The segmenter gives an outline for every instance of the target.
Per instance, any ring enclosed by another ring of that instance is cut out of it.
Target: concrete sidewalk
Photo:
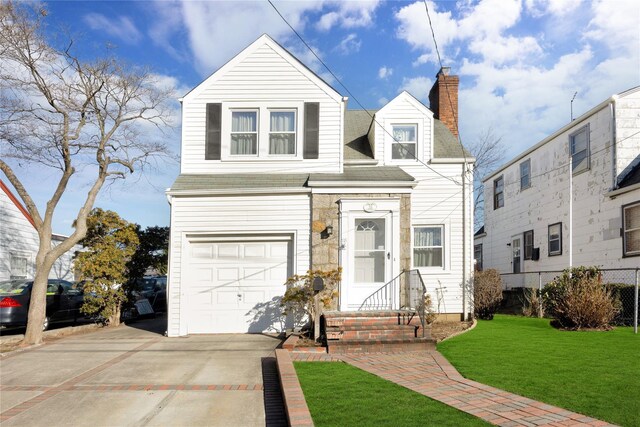
[[[613,425],[599,420],[511,393],[464,378],[458,372],[438,351],[355,354],[343,354],[339,355],[292,353],[291,358],[297,361],[342,361],[460,410],[471,414],[495,425],[507,427],[534,427],[538,426],[551,427],[582,426],[600,427]]]
[[[278,397],[264,387],[274,388],[271,359],[281,340],[263,335],[210,335],[181,338],[165,338],[141,322],[135,324],[62,339],[27,351],[10,353],[0,358],[0,421],[3,426],[122,426],[187,425],[228,426],[281,425],[287,419],[278,413]]]

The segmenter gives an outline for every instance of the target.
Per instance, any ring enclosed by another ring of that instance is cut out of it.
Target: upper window
[[[561,255],[562,253],[562,222],[554,224],[548,226],[548,255],[550,256]]]
[[[392,159],[412,159],[416,158],[417,134],[417,125],[393,125],[392,130],[394,140],[392,144]]]
[[[269,153],[272,155],[296,155],[296,111],[270,111]]]
[[[623,207],[623,256],[636,256],[640,255],[640,201]]]
[[[474,249],[475,269],[478,271],[482,271],[483,267],[482,268],[483,260],[482,258],[483,254],[483,245],[481,244],[476,244],[475,246],[474,244]]]
[[[258,111],[232,111],[231,138],[230,155],[257,155],[258,141]]]
[[[520,164],[520,178],[521,190],[528,189],[531,185],[531,164],[530,159],[528,159]]]
[[[18,279],[27,278],[27,271],[28,259],[23,256],[18,256],[12,255],[10,261],[10,279]]]
[[[529,260],[533,259],[534,239],[534,234],[533,230],[529,230],[524,233],[524,258],[525,260]]]
[[[570,135],[569,139],[570,147],[570,153],[572,160],[572,167],[573,175],[589,169],[590,165],[589,138],[589,126],[586,125],[576,132]]]
[[[504,206],[504,178],[505,177],[501,176],[494,181],[494,210]]]
[[[414,267],[443,267],[444,263],[443,226],[430,226],[426,227],[414,227],[413,258]]]

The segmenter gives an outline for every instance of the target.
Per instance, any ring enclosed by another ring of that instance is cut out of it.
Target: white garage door
[[[291,261],[290,238],[281,240],[257,241],[190,242],[188,281],[184,284],[188,325],[188,333],[224,333],[267,332],[280,331],[284,329],[281,316],[280,300],[286,289],[284,284],[291,273]]]

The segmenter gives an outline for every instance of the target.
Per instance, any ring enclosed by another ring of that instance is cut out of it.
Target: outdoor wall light
[[[325,234],[328,236],[332,236],[333,234],[333,226],[329,225],[328,225],[325,230]]]
[[[511,244],[512,243],[507,243],[507,247],[508,245],[510,248]]]

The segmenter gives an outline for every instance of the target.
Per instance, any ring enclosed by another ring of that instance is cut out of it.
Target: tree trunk
[[[32,287],[28,313],[28,320],[23,345],[30,345],[41,344],[43,337],[43,326],[46,313],[46,296],[48,284],[48,278],[54,263],[48,259],[49,251],[51,244],[51,233],[49,233],[49,239],[40,237],[40,244],[36,259],[35,271],[36,271]]]
[[[118,326],[120,325],[121,311],[121,305],[119,304],[118,303],[114,309],[114,314],[110,317],[109,322],[109,326]]]

